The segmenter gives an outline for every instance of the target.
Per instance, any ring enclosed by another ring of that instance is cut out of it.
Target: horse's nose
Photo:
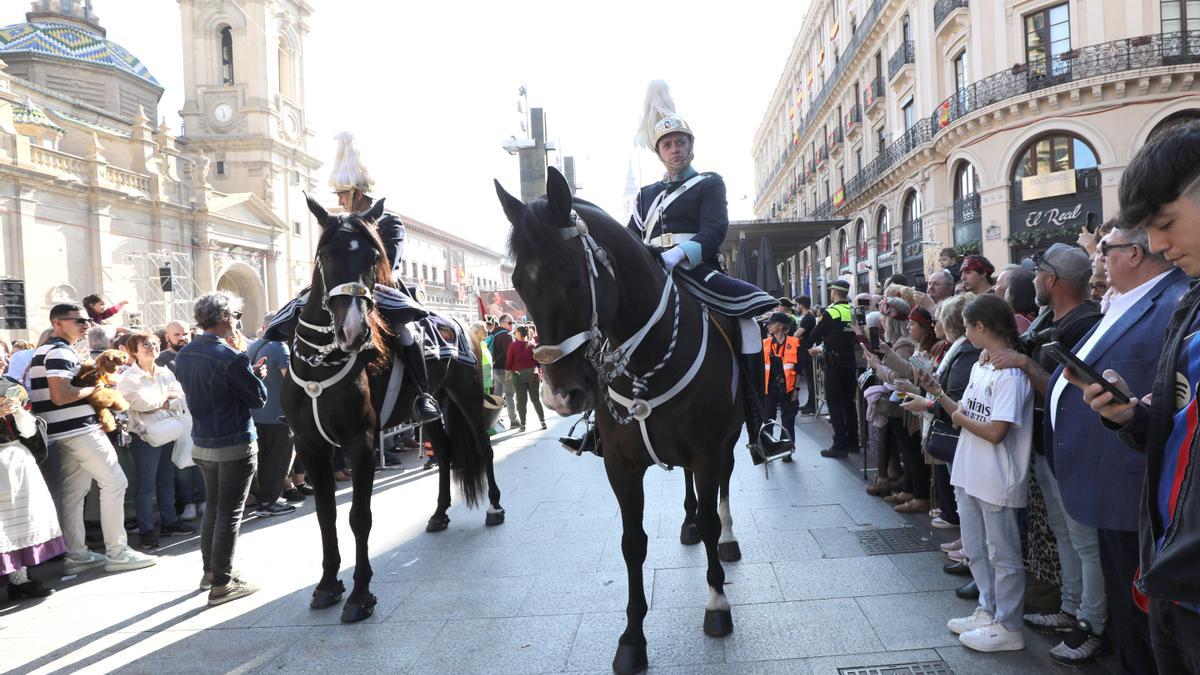
[[[544,385],[541,390],[542,401],[545,406],[564,416],[575,414],[582,411],[585,398],[585,391],[581,388],[573,388],[564,390]]]

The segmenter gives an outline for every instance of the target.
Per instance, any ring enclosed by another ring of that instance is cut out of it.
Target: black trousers
[[[778,410],[782,410],[782,424],[790,439],[795,439],[795,423],[799,407],[792,393],[785,393],[773,392],[766,395],[765,406],[767,419],[774,419]]]
[[[1122,673],[1130,675],[1153,675],[1156,671],[1147,614],[1134,604],[1133,591],[1134,578],[1139,565],[1139,537],[1137,532],[1114,530],[1098,529],[1099,554],[1104,581],[1109,617],[1106,630],[1114,639],[1120,660]]]
[[[960,523],[954,489],[950,482],[950,464],[940,464],[933,467],[934,478],[936,482],[938,497],[938,505],[941,511],[940,518],[956,526]]]
[[[289,428],[286,424],[256,424],[258,453],[258,468],[255,478],[255,484],[251,490],[260,504],[272,504],[281,496],[283,489],[283,480],[287,475],[292,462],[293,444]]]
[[[802,350],[798,355],[798,361],[797,365],[798,377],[802,378],[807,385],[806,394],[806,402],[798,407],[806,409],[815,407],[815,399],[813,393],[815,389],[815,374],[812,357],[806,351]]]
[[[905,419],[901,417],[887,419],[887,430],[894,442],[894,447],[898,448],[904,465],[904,491],[909,492],[915,499],[928,500],[930,496],[930,466],[925,463],[919,434],[911,434],[905,426]]]
[[[203,473],[207,489],[207,506],[201,524],[201,549],[204,572],[213,572],[213,586],[223,586],[229,582],[232,568],[232,561],[243,515],[244,505],[256,466],[256,456],[250,455],[236,460],[216,462],[198,459],[194,460]]]
[[[831,424],[833,428],[833,447],[845,449],[857,449],[859,444],[856,401],[857,389],[855,368],[852,363],[848,365],[827,362],[825,370],[825,399],[828,406]]]
[[[1161,675],[1200,675],[1200,613],[1178,606],[1171,602],[1151,597],[1149,608],[1149,621],[1150,637],[1158,670]]]

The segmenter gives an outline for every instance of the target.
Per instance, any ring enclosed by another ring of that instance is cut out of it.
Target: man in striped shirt
[[[49,313],[53,334],[35,353],[30,366],[30,396],[34,412],[46,422],[49,441],[57,443],[60,450],[63,482],[62,497],[62,526],[68,552],[65,564],[65,572],[72,575],[102,564],[108,572],[136,569],[154,565],[156,559],[128,548],[124,525],[124,497],[128,482],[119,464],[115,449],[101,428],[87,399],[95,391],[94,387],[75,387],[70,383],[82,364],[72,345],[84,337],[91,323],[83,307],[72,303],[56,304]],[[99,483],[101,523],[107,556],[92,552],[86,547],[82,505],[94,478]]]

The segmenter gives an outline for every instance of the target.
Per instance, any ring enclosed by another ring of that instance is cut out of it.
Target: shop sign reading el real
[[[1021,184],[1022,204],[1010,211],[1010,229],[1027,228],[1044,228],[1053,229],[1068,226],[1081,220],[1088,210],[1098,212],[1101,199],[1099,193],[1092,195],[1087,194],[1080,196],[1076,194],[1075,170],[1067,170],[1023,178]]]

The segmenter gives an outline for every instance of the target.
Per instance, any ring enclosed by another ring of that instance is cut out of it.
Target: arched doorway
[[[922,208],[920,194],[916,189],[912,189],[905,196],[902,209],[902,271],[911,286],[924,279],[924,253],[922,241],[923,233]]]
[[[870,293],[869,253],[867,230],[865,219],[859,218],[855,226],[856,269],[857,293]]]
[[[1098,155],[1089,143],[1076,135],[1063,131],[1055,131],[1032,139],[1018,154],[1011,172],[1011,190],[1009,240],[1011,260],[1018,261],[1055,243],[1074,244],[1089,212],[1103,213]]]
[[[981,250],[982,233],[981,228],[981,215],[978,176],[974,166],[968,161],[958,162],[954,172],[953,193],[954,197],[953,208],[954,223],[953,243],[961,255],[978,254]]]
[[[881,289],[888,279],[892,276],[894,267],[894,253],[892,249],[889,213],[887,207],[882,207],[877,215],[875,228],[876,246],[876,276],[878,284]]]
[[[221,291],[226,291],[243,299],[242,332],[249,338],[253,338],[261,326],[266,311],[266,295],[261,279],[253,268],[242,262],[235,262],[228,265],[218,274],[216,288]]]

